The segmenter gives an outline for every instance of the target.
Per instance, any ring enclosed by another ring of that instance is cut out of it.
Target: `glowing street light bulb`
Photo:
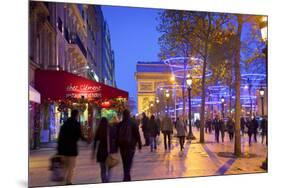
[[[261,97],[263,97],[265,93],[265,92],[263,88],[260,88],[259,93]]]
[[[170,94],[168,93],[166,93],[166,98],[169,98]]]
[[[173,82],[175,81],[175,76],[173,74],[170,78],[170,81]]]
[[[160,102],[159,99],[156,99],[156,103],[159,103]]]
[[[192,83],[192,78],[190,74],[188,74],[186,79],[186,83],[188,87],[191,87]]]

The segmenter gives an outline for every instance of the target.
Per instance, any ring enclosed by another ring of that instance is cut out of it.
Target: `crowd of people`
[[[78,120],[79,110],[73,110],[70,117],[62,126],[59,135],[57,153],[57,155],[63,157],[64,171],[64,179],[67,184],[72,184],[72,178],[78,152],[77,143],[79,139],[87,142],[88,144],[92,144],[92,159],[96,160],[100,166],[100,174],[102,182],[110,182],[111,176],[111,168],[118,163],[118,159],[114,158],[114,154],[120,152],[123,169],[123,181],[131,181],[131,177],[130,173],[136,149],[137,147],[140,151],[143,147],[150,146],[150,152],[156,152],[160,142],[159,137],[162,132],[165,152],[171,150],[171,140],[172,136],[176,136],[180,145],[180,151],[184,150],[185,139],[187,138],[187,120],[182,116],[177,117],[174,121],[166,113],[160,120],[160,117],[152,115],[149,117],[143,112],[141,118],[131,117],[129,110],[124,110],[121,122],[116,115],[109,123],[108,118],[102,117],[93,138],[89,137],[86,139],[83,135]],[[235,120],[230,116],[225,120],[217,114],[214,119],[208,118],[204,124],[205,126],[205,133],[215,135],[215,140],[217,143],[225,141],[225,132],[227,132],[229,136],[229,141],[232,142],[235,134]],[[259,124],[256,117],[249,118],[241,117],[240,123],[242,137],[247,133],[249,138],[249,145],[252,145],[252,136],[255,142],[257,141],[258,130],[261,130],[262,143],[267,142],[267,117],[264,117]],[[196,128],[200,127],[200,121],[198,119],[193,123]],[[140,133],[140,129],[142,130],[144,141],[143,146],[142,143]],[[174,130],[176,130],[176,134],[174,134]]]

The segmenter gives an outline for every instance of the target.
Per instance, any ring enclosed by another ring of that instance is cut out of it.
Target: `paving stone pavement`
[[[199,132],[195,129],[193,130],[196,139],[191,142],[186,141],[184,150],[181,152],[179,148],[178,138],[174,137],[172,139],[172,147],[169,152],[164,150],[163,139],[160,134],[161,142],[158,146],[157,151],[151,152],[149,147],[144,147],[140,152],[136,151],[131,174],[133,180],[144,180],[202,176],[208,176],[230,174],[258,173],[266,172],[259,167],[267,155],[267,149],[266,145],[260,143],[260,138],[258,138],[258,143],[254,143],[249,147],[248,142],[248,136],[242,137],[242,150],[246,157],[238,158],[228,157],[220,154],[223,152],[232,154],[230,153],[234,151],[234,146],[233,142],[229,142],[227,132],[226,134],[224,143],[214,143],[214,134],[205,134],[205,138],[206,144],[199,144]],[[47,148],[44,148],[30,152],[29,161],[29,187],[41,186],[62,185],[51,181],[50,182],[49,160],[52,155],[55,154],[55,147],[51,147]],[[80,152],[77,158],[77,162],[73,179],[73,184],[96,183],[100,183],[100,170],[98,165],[95,160],[91,160],[91,147],[83,143],[79,143],[80,147]],[[122,164],[119,164],[112,169],[112,182],[118,182],[122,181]]]

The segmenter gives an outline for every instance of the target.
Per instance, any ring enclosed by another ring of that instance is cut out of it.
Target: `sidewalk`
[[[235,158],[224,155],[233,152],[234,148],[233,143],[229,143],[228,134],[225,135],[225,142],[218,144],[214,142],[214,135],[205,134],[205,138],[206,144],[199,144],[199,132],[194,129],[194,134],[197,140],[193,140],[191,144],[186,142],[184,151],[180,153],[178,139],[173,136],[172,143],[172,149],[168,152],[164,151],[163,139],[161,134],[161,142],[156,152],[150,152],[150,147],[144,147],[141,152],[136,152],[131,175],[133,180],[140,180],[159,179],[183,177],[208,176],[213,175],[236,174],[249,173],[266,172],[259,167],[266,156],[267,147],[259,143],[253,143],[251,147],[245,142],[248,138],[246,135],[242,140],[242,150],[246,155],[242,158]],[[50,149],[39,150],[30,154],[30,169],[29,173],[30,177],[30,186],[36,186],[59,185],[56,183],[49,181],[50,171],[48,171],[49,159],[55,152],[55,149],[49,148]],[[75,171],[73,182],[74,184],[87,183],[100,183],[100,170],[98,164],[90,159],[91,150],[91,146],[80,147],[80,154],[77,159],[77,165]],[[112,169],[112,182],[122,181],[122,164],[119,164]]]

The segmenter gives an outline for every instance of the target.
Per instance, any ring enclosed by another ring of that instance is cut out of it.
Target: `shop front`
[[[66,119],[70,117],[71,109],[78,109],[80,113],[79,121],[81,125],[83,133],[85,137],[92,136],[101,117],[105,116],[110,119],[114,113],[119,116],[121,112],[126,106],[128,98],[128,93],[125,91],[102,84],[64,71],[40,70],[36,70],[35,75],[35,88],[40,92],[41,96],[40,112],[42,120],[41,123],[40,139],[41,143],[54,142],[57,140],[60,128]]]

